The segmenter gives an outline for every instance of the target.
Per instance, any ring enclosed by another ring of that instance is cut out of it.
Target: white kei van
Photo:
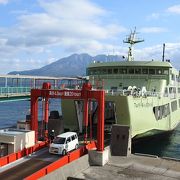
[[[61,134],[55,137],[55,138],[52,143],[51,143],[49,148],[49,152],[53,154],[60,154],[64,155],[68,152],[74,149],[77,149],[79,145],[77,133],[75,132],[67,132],[62,134]]]

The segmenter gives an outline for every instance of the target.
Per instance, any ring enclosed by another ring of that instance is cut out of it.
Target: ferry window
[[[173,73],[171,76],[172,81],[173,80],[175,80],[175,75]]]
[[[178,93],[180,93],[180,88],[178,88]]]
[[[87,71],[88,76],[89,75],[93,74],[92,73],[92,72],[89,68]]]
[[[177,101],[173,101],[172,103],[171,101],[171,106],[172,112],[176,111],[177,109]]]
[[[180,82],[180,76],[178,76],[178,82]]]
[[[165,105],[166,109],[166,114],[169,115],[170,113],[170,108],[169,104],[167,104]]]
[[[107,73],[107,70],[106,69],[102,69],[102,73],[105,74]]]
[[[121,69],[119,69],[119,73],[122,74],[127,74],[127,69],[123,68]]]
[[[179,78],[177,74],[176,76],[176,81],[177,83]]]
[[[163,74],[168,75],[168,70],[163,70]]]
[[[93,70],[93,74],[96,75],[96,70]]]
[[[116,74],[118,74],[118,69],[113,69],[113,73]]]
[[[108,74],[112,74],[112,69],[108,69]]]
[[[134,68],[130,68],[129,70],[129,74],[134,74]]]
[[[162,113],[163,117],[165,117],[170,114],[169,104],[166,104],[162,106],[163,108],[162,109]]]
[[[119,87],[122,87],[122,84],[124,83],[119,83]]]
[[[174,93],[173,88],[174,87],[170,87],[169,90],[170,95],[171,94]]]
[[[168,88],[166,87],[164,91],[165,94],[168,94]]]
[[[162,74],[162,70],[161,69],[157,69],[156,72],[156,74]]]
[[[97,69],[96,72],[96,74],[100,74],[100,69]]]
[[[155,69],[149,69],[149,74],[155,74]]]
[[[148,69],[142,69],[142,74],[148,74]]]
[[[141,74],[141,69],[140,68],[136,68],[135,70],[135,74]]]
[[[155,106],[157,107],[153,107],[153,110],[156,120],[158,120],[162,119],[162,106]]]
[[[165,105],[153,107],[153,110],[156,120],[160,120],[170,114],[170,111],[169,104],[165,104]]]

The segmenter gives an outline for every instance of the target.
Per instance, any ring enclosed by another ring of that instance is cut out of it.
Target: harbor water
[[[133,153],[139,153],[156,155],[162,157],[168,157],[180,159],[180,126],[178,126],[173,132],[167,135],[160,138],[158,137],[144,141],[142,141],[134,145],[133,146]],[[18,120],[25,120],[26,116],[26,115],[30,113],[30,101],[19,101],[17,102],[1,102],[0,105],[0,129],[3,128],[7,127],[14,126]],[[49,105],[50,110],[57,110],[61,115],[61,109],[60,105],[61,103],[59,99],[52,99],[54,100],[50,101],[50,107]],[[42,120],[43,113],[42,112],[42,103],[40,100],[39,105],[39,120]]]
[[[28,100],[26,101],[20,101],[4,102],[0,102],[0,129],[7,127],[15,126],[17,121],[20,120],[24,120],[26,119],[26,115],[30,114],[30,99],[28,102]],[[53,99],[49,101],[49,111],[56,110],[61,114],[61,103],[59,99]],[[39,111],[38,116],[39,114],[38,120],[41,121],[43,117],[42,105],[42,101],[39,101],[38,105],[39,105],[38,109]]]
[[[159,136],[158,135],[150,139],[138,142],[137,144],[133,145],[132,150],[133,148],[133,153],[138,153],[147,154],[156,155],[160,157],[168,157],[178,159],[180,160],[180,125],[179,125],[170,133]]]

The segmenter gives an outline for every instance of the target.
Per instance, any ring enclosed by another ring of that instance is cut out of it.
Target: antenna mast
[[[163,45],[163,50],[162,61],[166,60],[165,59],[165,42]]]
[[[130,45],[128,52],[128,57],[127,61],[133,61],[134,60],[133,53],[133,49],[132,49],[134,44],[139,43],[145,41],[142,39],[136,38],[136,34],[137,34],[136,30],[136,26],[133,32],[131,31],[130,35],[128,35],[126,39],[122,41],[125,43],[131,44]]]

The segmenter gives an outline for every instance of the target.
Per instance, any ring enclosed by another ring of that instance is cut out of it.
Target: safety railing
[[[61,167],[79,158],[88,153],[87,149],[93,149],[97,146],[96,145],[94,141],[85,146],[83,146],[76,150],[71,152],[65,156],[54,162],[38,171],[29,176],[23,179],[26,180],[31,180],[38,179],[44,176]]]
[[[23,150],[10,154],[6,156],[1,157],[0,160],[0,167],[4,166],[21,158],[30,154],[31,154],[36,151],[39,150],[44,147],[48,145],[47,144],[46,142],[41,142],[31,147],[23,149]]]
[[[105,90],[106,94],[116,96],[126,96],[141,97],[168,97],[172,99],[176,98],[177,96],[177,94],[175,93],[163,93],[159,92],[147,91],[144,92],[142,91],[124,90],[106,90],[106,92]]]
[[[30,95],[31,87],[0,87],[0,97],[7,97],[11,96],[24,95]]]

